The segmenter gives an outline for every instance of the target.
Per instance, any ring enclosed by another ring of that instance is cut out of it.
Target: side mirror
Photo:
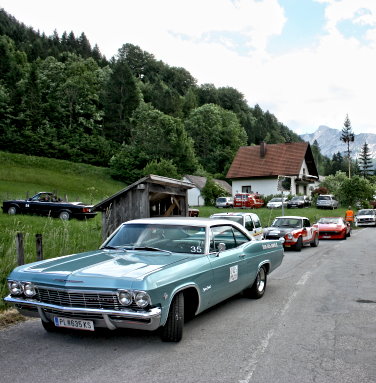
[[[225,243],[219,243],[217,247],[218,252],[221,252],[226,250],[226,246]]]

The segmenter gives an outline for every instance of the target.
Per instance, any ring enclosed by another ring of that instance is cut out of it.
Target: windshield
[[[203,254],[205,250],[205,246],[206,232],[205,227],[182,225],[150,224],[133,224],[124,224],[115,235],[105,244],[105,248],[132,250],[156,250],[181,253],[186,253]]]
[[[364,210],[359,210],[358,213],[358,215],[372,215],[376,214],[374,212],[374,210],[370,209],[362,209]]]
[[[269,201],[272,202],[282,202],[282,199],[280,198],[273,198]]]
[[[272,227],[282,227],[295,228],[299,228],[303,227],[302,224],[302,220],[297,218],[278,218],[273,222]]]
[[[219,197],[218,199],[217,197],[217,202],[225,202],[228,200],[224,197]]]
[[[318,200],[329,200],[332,199],[328,196],[320,196],[319,195]]]
[[[324,217],[319,219],[318,223],[323,224],[338,224],[342,223],[340,218],[339,218]]]
[[[305,199],[301,196],[295,196],[290,200],[293,201],[297,201]]]

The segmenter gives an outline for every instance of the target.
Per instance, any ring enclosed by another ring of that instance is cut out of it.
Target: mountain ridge
[[[319,143],[320,153],[330,158],[335,154],[339,152],[344,156],[347,155],[347,144],[341,141],[340,139],[342,131],[337,129],[331,128],[322,124],[315,132],[307,134],[300,135],[301,138],[312,145],[315,140]],[[374,162],[376,158],[376,134],[370,133],[360,133],[354,135],[354,142],[350,143],[351,157],[354,159],[358,158],[365,141],[368,145],[370,156]]]

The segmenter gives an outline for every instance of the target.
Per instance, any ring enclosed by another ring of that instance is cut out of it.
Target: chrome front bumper
[[[160,325],[161,315],[161,309],[157,307],[149,309],[148,311],[136,311],[131,309],[117,310],[95,309],[75,307],[67,307],[50,304],[32,300],[28,300],[21,298],[16,298],[9,295],[3,301],[14,304],[18,311],[25,316],[39,317],[45,322],[53,321],[53,316],[65,316],[72,317],[76,319],[80,319],[93,320],[95,327],[103,327],[112,330],[119,328],[124,328],[139,329],[153,331],[157,329]]]

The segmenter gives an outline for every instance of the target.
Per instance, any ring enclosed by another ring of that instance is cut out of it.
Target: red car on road
[[[347,238],[351,236],[351,227],[350,223],[345,221],[342,217],[322,217],[317,223],[319,230],[319,239],[342,239],[346,240]]]

